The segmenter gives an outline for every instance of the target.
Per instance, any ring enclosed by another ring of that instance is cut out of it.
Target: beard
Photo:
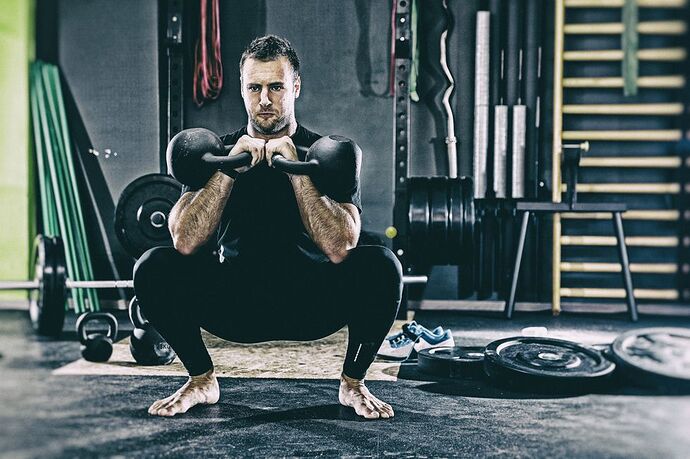
[[[286,127],[288,123],[288,117],[285,115],[272,118],[268,120],[263,120],[257,117],[251,117],[250,122],[254,130],[264,135],[271,135],[276,133],[280,131]]]

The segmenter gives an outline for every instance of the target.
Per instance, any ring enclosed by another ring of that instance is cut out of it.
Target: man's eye
[[[272,85],[271,90],[275,91],[279,91],[283,89],[283,87],[281,86],[273,86]]]
[[[252,87],[249,87],[249,91],[253,92],[257,92],[259,91],[259,87],[254,86],[250,86]]]

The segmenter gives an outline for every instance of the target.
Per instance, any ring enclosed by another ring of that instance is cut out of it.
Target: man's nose
[[[262,89],[260,99],[260,105],[265,106],[269,106],[273,104],[269,98],[269,93],[268,88],[264,88],[266,89]]]

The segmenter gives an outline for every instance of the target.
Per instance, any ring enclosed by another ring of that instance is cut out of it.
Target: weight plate
[[[115,228],[118,239],[127,252],[137,259],[148,249],[159,246],[172,246],[172,240],[168,230],[167,219],[170,211],[181,195],[181,185],[173,178],[164,174],[149,174],[136,179],[128,185],[122,193],[118,202],[115,213]]]
[[[464,215],[464,209],[462,195],[463,191],[462,188],[461,179],[449,179],[447,183],[448,187],[448,206],[449,214],[448,219],[449,223],[448,228],[448,254],[449,262],[453,264],[460,264],[463,256],[463,237]]]
[[[636,329],[624,333],[615,339],[611,347],[610,355],[617,365],[621,373],[632,382],[645,386],[657,387],[669,391],[687,392],[690,388],[690,329],[667,327]]]
[[[29,313],[32,324],[37,334],[45,336],[58,337],[62,331],[65,315],[65,290],[66,274],[63,243],[60,238],[37,235],[34,241],[33,261],[35,278],[38,282],[38,288],[30,291]]]
[[[418,369],[425,373],[440,377],[457,378],[478,378],[483,376],[484,347],[469,347],[458,346],[454,347],[438,347],[421,350],[418,354]]]
[[[458,276],[459,298],[467,298],[473,296],[476,290],[476,273],[474,265],[476,245],[474,240],[475,230],[475,214],[472,179],[469,177],[461,177],[460,182],[462,209],[462,246],[458,263]]]
[[[484,365],[485,372],[496,383],[534,392],[585,391],[601,385],[613,374],[616,366],[595,349],[572,342],[552,338],[534,337],[514,337],[495,341],[486,346]]]
[[[409,249],[412,261],[420,262],[425,260],[430,222],[429,198],[428,187],[429,179],[426,177],[413,177],[408,180],[408,219]]]
[[[430,222],[429,239],[427,247],[431,257],[431,263],[435,265],[440,265],[447,264],[449,258],[448,235],[449,218],[447,177],[431,177],[429,183],[429,192]]]

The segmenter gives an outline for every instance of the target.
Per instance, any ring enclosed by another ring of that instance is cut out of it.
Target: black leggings
[[[143,313],[177,353],[191,376],[203,374],[212,368],[213,364],[201,338],[201,328],[223,339],[241,343],[253,343],[274,340],[308,341],[325,337],[348,325],[348,347],[343,369],[344,375],[361,380],[375,357],[377,351],[395,319],[402,295],[402,268],[395,255],[384,246],[356,246],[342,263],[317,263],[305,260],[282,261],[270,259],[248,262],[237,259],[226,259],[224,263],[209,255],[182,255],[169,246],[150,249],[139,259],[134,269],[134,287]]]

